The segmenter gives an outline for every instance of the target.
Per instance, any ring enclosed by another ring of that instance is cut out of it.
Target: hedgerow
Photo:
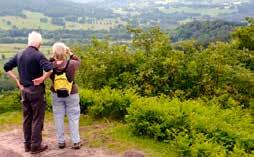
[[[182,156],[238,156],[236,155],[245,156],[250,156],[254,149],[254,135],[253,137],[254,126],[250,112],[243,111],[240,106],[223,110],[219,104],[205,104],[204,101],[198,100],[181,101],[176,98],[171,100],[164,97],[152,97],[150,98],[142,98],[135,100],[128,110],[128,114],[126,117],[127,122],[128,122],[136,135],[141,136],[147,136],[163,142],[166,142],[177,148]]]

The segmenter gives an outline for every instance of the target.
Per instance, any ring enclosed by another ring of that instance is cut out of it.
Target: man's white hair
[[[30,46],[39,47],[42,42],[42,37],[40,33],[34,31],[30,33],[29,32],[28,41],[28,46]]]

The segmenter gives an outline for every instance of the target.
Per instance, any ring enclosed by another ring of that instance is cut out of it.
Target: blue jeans
[[[80,107],[79,103],[80,101],[79,94],[72,94],[69,96],[65,98],[59,98],[56,93],[52,93],[52,103],[54,116],[58,143],[63,143],[65,142],[64,131],[64,118],[66,114],[68,116],[70,132],[71,134],[71,138],[73,143],[77,143],[80,142],[79,127],[80,111]]]

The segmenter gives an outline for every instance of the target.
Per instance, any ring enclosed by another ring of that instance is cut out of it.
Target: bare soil
[[[43,143],[48,145],[49,149],[46,151],[39,154],[33,155],[24,151],[23,138],[23,133],[21,127],[21,126],[10,130],[7,132],[0,132],[0,156],[3,157],[119,157],[123,155],[118,154],[104,148],[90,148],[86,146],[86,143],[84,139],[83,141],[83,145],[81,149],[79,150],[75,150],[71,149],[71,144],[68,129],[66,129],[66,137],[67,147],[64,149],[59,149],[57,143],[56,139],[54,126],[51,124],[46,124],[45,128],[43,132]]]

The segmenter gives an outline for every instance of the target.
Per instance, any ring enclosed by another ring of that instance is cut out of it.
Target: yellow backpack
[[[73,81],[71,83],[68,79],[66,73],[66,71],[68,67],[70,60],[68,60],[66,67],[60,72],[55,69],[54,67],[53,72],[54,76],[53,85],[54,89],[57,94],[58,97],[68,97],[70,94],[72,89]]]

